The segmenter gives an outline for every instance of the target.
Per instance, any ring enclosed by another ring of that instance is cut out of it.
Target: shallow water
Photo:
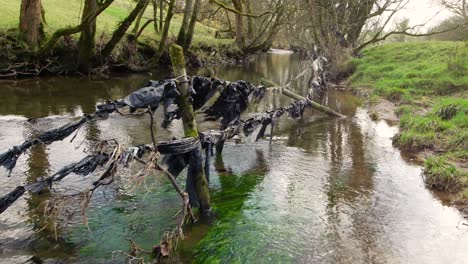
[[[246,138],[246,144],[227,143],[222,157],[211,164],[212,202],[216,216],[186,226],[184,239],[168,262],[225,263],[468,263],[468,226],[458,211],[441,203],[424,185],[421,175],[421,167],[407,159],[391,145],[391,138],[398,130],[384,121],[374,122],[370,120],[361,100],[345,92],[331,90],[322,102],[348,116],[339,120],[308,111],[300,121],[282,117],[275,129],[273,145],[264,140],[254,143],[252,138]],[[76,213],[67,224],[63,221],[58,229],[44,227],[43,202],[61,194],[71,195],[87,187],[97,176],[68,176],[50,192],[39,195],[26,195],[0,216],[0,263],[39,263],[43,261],[71,263],[124,263],[121,251],[128,252],[130,238],[146,249],[157,243],[163,232],[173,228],[180,201],[168,183],[161,177],[152,178],[140,187],[135,187],[130,178],[139,167],[121,171],[119,180],[96,193],[87,212],[88,226],[82,224],[79,199],[68,199],[62,204]],[[109,80],[94,81],[76,78],[57,78],[0,83],[0,148],[1,152],[33,135],[62,125],[83,113],[93,112],[96,103],[106,99],[120,98],[142,86],[147,80],[168,77],[168,72],[149,75],[116,76]],[[68,139],[45,146],[36,146],[20,159],[11,177],[2,168],[0,196],[21,184],[31,182],[85,156],[84,151],[96,140],[114,138],[127,146],[150,142],[149,117],[123,117],[115,115],[107,120],[89,124],[80,130],[73,144]],[[255,57],[251,63],[241,66],[228,65],[211,68],[219,78],[231,80],[243,79],[257,83],[262,77],[284,84],[304,67],[297,56],[268,54]],[[250,107],[249,113],[260,112],[288,104],[290,99],[271,93],[257,105]],[[157,129],[158,140],[182,135],[181,122],[176,122],[167,130]],[[295,92],[302,94],[307,93],[306,78],[295,83]],[[203,121],[200,116],[200,130],[218,128],[216,123]],[[157,121],[163,120],[159,111]],[[183,184],[183,175],[178,180]]]

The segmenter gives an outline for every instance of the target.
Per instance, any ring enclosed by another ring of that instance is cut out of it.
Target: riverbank
[[[418,42],[391,44],[370,48],[364,51],[362,58],[353,60],[348,65],[354,69],[354,73],[350,78],[350,85],[355,92],[368,95],[371,114],[372,119],[384,118],[390,111],[394,112],[399,121],[400,132],[393,138],[393,144],[403,150],[416,155],[424,164],[425,183],[431,188],[453,194],[451,201],[463,209],[468,203],[468,43],[458,42]]]
[[[170,62],[167,50],[159,51],[162,29],[155,27],[152,23],[143,28],[147,21],[153,19],[153,8],[147,8],[139,22],[134,22],[129,28],[126,35],[122,38],[109,57],[102,58],[100,54],[110,39],[114,31],[134,7],[134,2],[129,0],[122,0],[114,3],[105,10],[97,19],[93,66],[89,73],[93,74],[104,75],[114,72],[141,72],[170,67]],[[18,78],[51,75],[65,75],[80,74],[78,67],[78,41],[80,33],[60,38],[52,50],[45,55],[38,56],[35,50],[29,48],[19,36],[18,25],[18,20],[20,8],[19,3],[14,1],[1,1],[5,12],[0,18],[0,78]],[[209,20],[204,19],[196,23],[192,44],[186,54],[186,60],[190,67],[196,67],[224,63],[236,63],[245,61],[248,55],[243,53],[235,44],[233,39],[225,39],[215,38],[219,25],[212,24]],[[43,0],[42,4],[45,10],[44,19],[44,31],[47,39],[57,30],[78,25],[81,20],[82,3],[78,1],[71,2],[54,0]],[[167,46],[174,41],[182,24],[183,14],[177,12],[172,18],[168,32]]]

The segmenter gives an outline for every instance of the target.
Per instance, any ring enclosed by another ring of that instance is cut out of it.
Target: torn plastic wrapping
[[[8,172],[8,177],[10,176],[13,169],[16,165],[17,159],[26,151],[33,145],[35,144],[35,140],[27,140],[22,144],[18,146],[15,146],[9,150],[4,153],[3,152],[0,156],[0,166],[2,166],[6,168]]]
[[[207,101],[211,99],[220,89],[226,82],[218,79],[210,78],[196,76],[191,79],[189,90],[190,94],[190,100],[192,104],[195,111],[199,109],[205,105]],[[174,119],[181,119],[181,114],[176,104],[167,100],[165,101],[167,102],[164,106],[164,114],[165,118],[161,126],[164,128],[168,127]]]
[[[207,101],[214,96],[214,94],[218,91],[221,86],[225,85],[226,82],[218,79],[203,77],[197,77],[192,78],[191,86],[193,88],[191,96],[193,99],[193,106],[194,110],[197,110],[204,106]]]
[[[160,104],[166,100],[171,99],[175,99],[179,94],[176,85],[175,81],[171,80],[163,80],[161,81],[150,81],[147,86],[136,91],[130,94],[122,100],[124,104],[130,107],[131,111],[132,112],[140,108],[146,108],[150,107],[153,111],[158,108]]]
[[[232,83],[228,83],[221,92],[220,96],[212,106],[208,109],[205,112],[207,119],[216,120],[222,117],[221,124],[221,130],[225,129],[229,126],[236,123],[240,120],[240,116],[247,108],[251,100],[251,96],[253,92],[257,99],[261,98],[256,96],[262,96],[266,93],[262,92],[254,92],[258,88],[247,82],[243,81],[237,81]],[[264,90],[264,86],[258,89]]]
[[[91,119],[91,117],[87,115],[84,116],[78,120],[67,124],[59,128],[48,131],[38,136],[37,139],[40,142],[44,144],[49,144],[56,141],[63,140],[74,132],[87,122],[87,121]]]
[[[34,139],[26,140],[22,145],[16,146],[4,153],[0,154],[0,165],[7,169],[10,175],[12,170],[16,166],[16,162],[19,157],[32,146],[37,143],[50,144],[56,141],[63,140],[77,130],[87,122],[93,119],[94,117],[105,118],[110,114],[125,106],[129,106],[132,112],[138,108],[144,108],[151,107],[153,110],[157,108],[161,102],[169,101],[173,102],[177,95],[179,94],[176,88],[176,83],[172,80],[165,80],[163,81],[150,81],[148,86],[133,92],[122,100],[118,100],[107,102],[97,105],[95,113],[91,115],[85,115],[78,120],[69,123],[59,128],[48,131],[40,135]]]
[[[121,164],[126,168],[129,166],[130,162],[134,160],[136,158],[140,158],[147,152],[152,150],[152,148],[147,145],[139,145],[137,146],[128,148],[127,150],[123,152],[121,157],[119,161],[119,164]]]
[[[25,189],[23,186],[19,186],[15,188],[15,190],[6,195],[1,197],[0,200],[0,214],[2,213],[15,202],[18,198],[22,196],[26,190]]]

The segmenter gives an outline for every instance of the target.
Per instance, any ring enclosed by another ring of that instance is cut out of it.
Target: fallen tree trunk
[[[282,87],[279,85],[269,80],[263,79],[262,78],[261,83],[267,87],[272,87],[270,88],[276,87],[281,88],[282,94],[283,94],[295,100],[300,101],[307,100],[310,105],[310,107],[316,110],[324,113],[330,116],[341,118],[347,117],[327,107],[313,101],[307,98],[297,94],[286,88]]]

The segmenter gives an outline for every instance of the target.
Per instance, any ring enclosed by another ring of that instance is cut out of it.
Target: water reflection
[[[350,118],[334,119],[307,110],[303,119],[281,118],[274,130],[274,145],[269,145],[267,140],[255,143],[250,137],[245,144],[228,143],[221,158],[216,159],[211,166],[212,198],[216,216],[185,227],[186,238],[169,262],[276,263],[462,263],[468,256],[464,248],[468,241],[467,231],[457,227],[461,218],[457,211],[441,204],[424,187],[418,166],[408,163],[392,145],[390,138],[397,130],[384,122],[372,122],[360,105],[360,99],[343,92],[331,91],[320,100]],[[114,263],[123,259],[113,255],[114,250],[128,250],[128,239],[132,239],[149,250],[164,231],[173,227],[175,214],[180,202],[168,183],[160,178],[149,180],[146,186],[135,190],[129,178],[138,168],[123,171],[114,185],[99,190],[88,213],[91,233],[77,221],[68,228],[58,230],[56,241],[54,228],[44,228],[40,204],[51,197],[50,193],[26,196],[0,216],[0,263],[22,263],[33,256],[36,261],[50,259],[71,263],[96,261]],[[165,78],[169,73],[153,73],[152,77],[145,75],[117,76],[105,82],[80,78],[54,78],[38,81],[0,82],[4,94],[0,100],[0,152],[38,133],[63,125],[77,115],[93,112],[96,104],[102,100],[120,98],[143,85],[150,78]],[[149,118],[145,116],[130,118],[115,115],[107,120],[89,123],[80,130],[74,142],[67,140],[46,146],[37,145],[18,160],[18,166],[0,188],[0,195],[9,192],[17,185],[33,181],[83,157],[94,141],[113,138],[128,146],[150,142]],[[232,81],[242,79],[257,83],[263,78],[285,84],[305,67],[297,56],[275,55],[257,55],[252,62],[239,66],[231,65],[214,68],[215,76]],[[57,185],[52,193],[73,193],[91,183],[96,175],[84,177],[71,175]],[[246,116],[289,104],[291,99],[269,92],[265,99],[250,107]],[[157,139],[166,139],[183,134],[180,121],[176,121],[168,130],[157,129]],[[306,94],[309,75],[297,81],[293,88],[297,93]],[[199,116],[200,130],[217,128],[218,124],[204,121]],[[156,120],[162,121],[162,113],[158,110]],[[28,122],[26,118],[38,118]]]

